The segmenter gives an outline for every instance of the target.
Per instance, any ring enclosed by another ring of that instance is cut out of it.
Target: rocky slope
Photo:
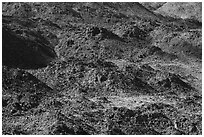
[[[167,2],[169,3],[166,3],[157,9],[156,12],[164,15],[180,18],[184,19],[189,18],[197,20],[201,22],[202,22],[202,3],[196,2],[198,3],[188,2],[190,3],[180,2],[175,3],[171,2]]]
[[[34,135],[97,135],[101,134],[108,135],[142,135],[146,134],[155,135],[161,135],[202,134],[202,36],[202,22],[191,18],[185,19],[171,17],[154,12],[169,3],[121,3],[43,3],[36,2],[32,3],[3,3],[3,55],[2,78],[2,134],[12,134],[19,135],[23,134]],[[194,3],[195,9],[199,9],[196,5],[200,6],[199,3]]]

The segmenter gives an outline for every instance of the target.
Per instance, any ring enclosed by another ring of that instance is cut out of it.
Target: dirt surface
[[[181,17],[181,12],[173,12],[177,17],[163,14],[162,9],[176,10],[175,3],[107,3],[93,3],[89,2],[71,3],[45,3],[36,2],[32,3],[2,3],[2,32],[3,36],[2,47],[3,51],[2,82],[2,134],[8,135],[113,135],[202,135],[202,23],[198,17],[202,17],[200,10],[201,3],[191,3],[190,7],[200,14],[194,18],[191,13],[185,12],[189,16]],[[180,5],[184,10],[189,7],[188,3]]]

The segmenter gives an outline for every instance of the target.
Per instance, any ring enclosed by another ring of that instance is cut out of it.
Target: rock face
[[[51,3],[47,2],[41,3],[36,2],[30,3],[7,3],[3,2],[2,23],[2,59],[3,63],[2,70],[2,134],[21,135],[140,135],[175,135],[179,134],[190,135],[202,135],[202,129],[202,23],[192,18],[184,19],[177,17],[160,14],[156,11],[169,3],[126,3],[82,2],[78,3],[60,2]],[[198,16],[202,16],[196,3],[184,3],[193,6]],[[167,8],[174,10],[174,5]],[[182,6],[186,12],[188,7]],[[187,11],[185,14],[191,16]]]

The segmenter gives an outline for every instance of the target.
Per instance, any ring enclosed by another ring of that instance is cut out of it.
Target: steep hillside
[[[174,15],[170,17],[162,13],[156,12],[168,3],[141,3],[133,2],[129,3],[119,2],[110,3],[104,2],[94,3],[90,2],[70,3],[55,2],[11,3],[4,2],[2,8],[2,30],[3,35],[2,46],[3,51],[2,82],[2,134],[21,135],[140,135],[202,135],[202,23],[194,19],[182,19],[180,11],[175,19]],[[202,16],[195,3],[189,3],[197,13],[196,17]],[[187,12],[185,14],[190,18],[195,15]],[[184,6],[184,11],[189,11],[188,6]],[[175,10],[174,6],[168,6],[169,9]]]

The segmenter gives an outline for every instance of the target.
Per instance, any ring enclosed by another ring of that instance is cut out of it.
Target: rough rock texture
[[[156,12],[164,15],[180,18],[184,19],[189,18],[197,20],[201,22],[202,22],[202,3],[196,2],[175,2],[177,3],[172,2],[168,2],[166,3],[157,9]]]
[[[148,9],[152,11],[154,11],[163,6],[166,2],[139,2]]]
[[[165,16],[154,11],[169,3],[117,3],[41,3],[37,2],[31,3],[4,3],[2,7],[3,21],[3,35],[2,98],[2,134],[23,135],[125,135],[202,135],[202,129],[202,28],[202,23],[193,19],[184,19]],[[194,9],[199,9],[200,5],[196,2]]]

